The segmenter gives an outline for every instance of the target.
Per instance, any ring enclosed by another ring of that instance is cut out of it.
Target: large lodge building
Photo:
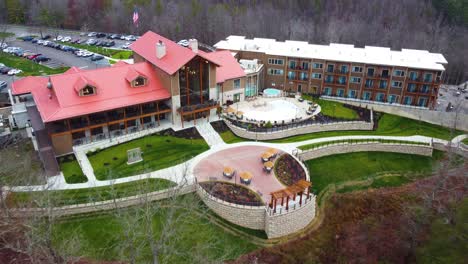
[[[163,123],[183,127],[185,122],[205,118],[215,114],[220,105],[244,100],[247,97],[257,96],[264,88],[276,88],[293,92],[355,98],[431,108],[435,105],[442,74],[446,61],[442,55],[416,50],[391,51],[387,48],[368,47],[356,48],[351,45],[332,44],[328,46],[312,45],[305,42],[290,41],[280,42],[270,39],[257,39],[250,40],[237,36],[231,36],[215,45],[218,51],[208,52],[199,49],[197,40],[191,39],[187,48],[152,32],[148,32],[130,46],[134,53],[134,64],[119,62],[110,67],[91,70],[85,70],[73,67],[64,73],[47,77],[29,76],[13,83],[10,96],[13,106],[14,125],[18,127],[32,126],[37,142],[37,148],[49,175],[56,175],[59,169],[54,157],[71,153],[73,146],[123,135],[159,126]]]
[[[282,42],[271,39],[258,38],[248,39],[242,36],[230,36],[225,40],[221,41],[214,45],[217,49],[235,51],[237,59],[256,59],[265,66],[264,87],[275,88],[293,92],[306,93],[389,103],[423,107],[431,109],[435,107],[444,66],[447,62],[442,54],[430,53],[424,50],[416,50],[404,49],[400,51],[394,51],[389,48],[367,46],[360,48],[344,44],[314,45],[299,41],[288,41]]]

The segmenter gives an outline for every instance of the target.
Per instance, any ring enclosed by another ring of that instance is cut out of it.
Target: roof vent
[[[189,48],[191,48],[193,52],[198,53],[198,43],[197,39],[189,39]]]
[[[166,54],[166,46],[160,39],[159,41],[156,45],[156,57],[159,59],[163,58]]]

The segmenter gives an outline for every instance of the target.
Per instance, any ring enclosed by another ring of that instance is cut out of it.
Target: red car
[[[37,57],[41,55],[42,54],[33,54],[35,55],[31,55],[27,57],[29,60],[33,60]]]

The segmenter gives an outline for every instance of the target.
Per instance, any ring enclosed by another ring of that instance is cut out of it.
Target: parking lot
[[[452,85],[442,85],[439,94],[438,101],[436,109],[438,111],[447,111],[448,104],[454,105],[454,109],[448,111],[454,111],[456,106],[460,106],[460,113],[468,114],[468,99],[465,98],[468,97],[468,92],[463,93],[458,90],[458,86]],[[458,95],[457,92],[461,92]]]

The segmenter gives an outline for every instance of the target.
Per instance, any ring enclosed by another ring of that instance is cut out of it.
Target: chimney
[[[158,59],[159,59],[163,58],[166,54],[166,46],[160,39],[159,41],[156,45],[156,55]]]
[[[189,46],[192,50],[193,52],[198,53],[198,43],[197,39],[189,39]]]

